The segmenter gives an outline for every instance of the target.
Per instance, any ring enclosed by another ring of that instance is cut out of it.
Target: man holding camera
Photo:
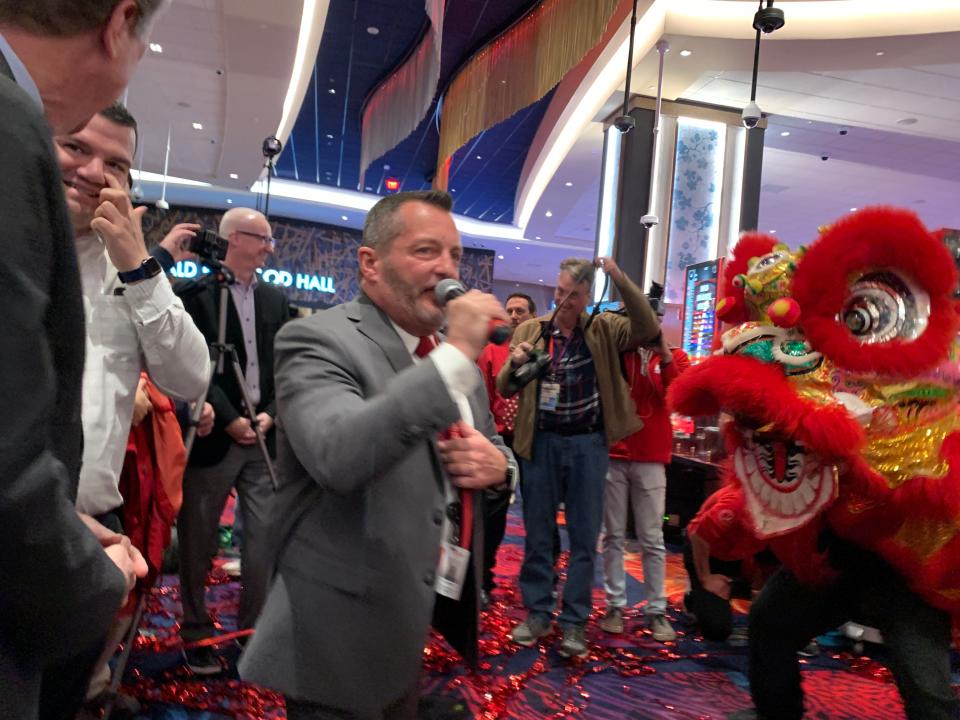
[[[527,374],[533,351],[542,352],[541,375],[521,389],[514,438],[514,451],[521,459],[526,540],[520,583],[528,617],[511,631],[514,642],[529,647],[551,631],[554,596],[553,538],[559,503],[563,502],[570,543],[570,560],[559,621],[564,632],[560,652],[569,658],[588,654],[583,630],[592,607],[591,592],[596,544],[602,517],[603,499],[609,446],[641,428],[628,387],[620,371],[619,353],[655,339],[660,325],[645,296],[611,258],[583,259],[571,258],[561,262],[555,295],[557,309],[550,324],[550,315],[530,320],[516,329],[511,346],[511,362],[500,371],[497,384],[502,392],[511,386],[511,374]],[[615,284],[625,304],[626,316],[606,313],[591,318],[584,312],[591,299],[596,264]]]
[[[245,408],[240,386],[226,356],[223,373],[215,373],[207,398],[215,410],[214,430],[206,437],[196,439],[185,475],[183,503],[178,519],[183,615],[181,635],[186,644],[212,637],[215,628],[205,608],[205,585],[213,553],[217,547],[220,514],[233,486],[238,489],[244,534],[241,552],[241,580],[243,588],[237,622],[239,629],[252,628],[263,605],[269,581],[270,545],[266,527],[274,489],[256,438],[254,423],[265,437],[269,451],[273,455],[275,404],[274,395],[273,346],[275,334],[289,317],[289,302],[279,289],[258,280],[257,273],[275,248],[270,225],[263,213],[248,208],[234,208],[223,214],[218,233],[228,244],[222,264],[235,274],[237,281],[229,286],[225,342],[235,347],[253,408]],[[218,342],[220,290],[217,284],[207,284],[184,298],[184,305],[209,343]],[[223,669],[210,645],[184,650],[188,666],[197,674],[217,674]]]

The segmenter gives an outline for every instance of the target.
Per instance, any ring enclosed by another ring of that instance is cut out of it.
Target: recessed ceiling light
[[[850,212],[854,212],[858,209],[856,207],[852,207],[848,210],[850,210]]]
[[[504,258],[504,256],[502,255],[497,255],[498,259],[503,260]]]
[[[451,188],[451,193],[455,193],[458,191],[454,188]]]
[[[203,129],[203,125],[201,123],[197,122],[193,122],[192,125],[193,129],[197,130],[201,130]]]
[[[383,167],[384,170],[389,171],[391,168],[392,167],[388,164],[385,164]]]
[[[517,250],[520,250],[520,246],[515,246],[516,251]]]
[[[476,159],[478,160],[482,160],[482,156],[478,155],[476,155]]]
[[[688,50],[689,49],[685,49],[680,51],[680,56],[684,57],[688,57],[692,55],[692,51]]]
[[[553,215],[552,211],[548,210],[545,212],[545,216],[548,217],[548,218],[553,216]]]
[[[774,229],[769,231],[770,234],[776,234],[777,232],[778,231]]]
[[[898,120],[897,123],[899,125],[912,125],[917,123],[918,119],[914,117],[908,117]]]
[[[536,241],[537,240],[541,240],[542,239],[541,236],[535,236]]]
[[[499,82],[502,84],[507,84],[507,80],[505,79],[503,79]]]
[[[229,176],[232,179],[238,179],[238,177],[239,177],[237,173],[230,173]]]
[[[227,197],[226,202],[227,204],[231,204],[233,203],[232,199],[228,198]]]
[[[544,282],[542,278],[537,281],[541,283]]]
[[[368,34],[373,35],[378,35],[380,32],[379,28],[374,26],[368,26],[366,30]]]
[[[886,52],[882,51],[878,51],[874,54],[878,57],[884,56]]]
[[[334,138],[333,134],[328,133],[327,135],[326,133],[326,138],[328,139],[332,139]]]
[[[344,221],[348,221],[348,216],[344,215],[342,215],[341,218]]]
[[[365,191],[372,192],[372,187],[368,186],[366,186],[365,189]]]
[[[336,94],[336,92],[335,88],[329,88],[328,91],[329,94]]]
[[[787,137],[791,135],[790,131],[783,131],[780,133],[781,137]]]
[[[565,186],[568,187],[572,187],[573,185],[574,184],[570,181],[566,181],[568,182],[565,182]]]
[[[162,44],[152,42],[148,45],[151,51],[159,54],[163,52]]]

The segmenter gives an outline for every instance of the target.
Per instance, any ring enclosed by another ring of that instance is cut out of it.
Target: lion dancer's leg
[[[797,652],[809,643],[811,639],[842,624],[850,617],[849,598],[837,584],[816,588],[803,584],[786,568],[782,568],[770,578],[752,604],[749,617],[749,676],[752,696],[759,716],[765,720],[800,720],[803,715],[803,698]]]

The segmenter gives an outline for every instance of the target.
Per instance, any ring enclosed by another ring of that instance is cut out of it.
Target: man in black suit
[[[50,133],[70,132],[119,95],[146,46],[149,22],[161,0],[0,0],[0,214],[4,224],[0,270],[0,302],[5,314],[4,342],[0,346],[0,394],[6,402],[0,425],[0,609],[0,718],[26,718],[38,716],[42,671],[81,651],[98,653],[112,621],[136,575],[147,568],[130,550],[129,541],[79,517],[74,507],[81,451],[80,398],[84,341],[83,311],[74,245]],[[83,697],[84,684],[62,690],[57,717],[72,716]]]
[[[265,600],[269,580],[270,544],[265,527],[274,490],[252,426],[256,422],[273,455],[275,410],[273,368],[273,345],[275,333],[289,317],[289,304],[281,291],[258,279],[257,272],[275,248],[270,225],[262,213],[246,208],[233,208],[224,214],[218,231],[229,243],[224,263],[237,277],[227,296],[226,343],[234,345],[254,409],[244,407],[241,389],[227,357],[222,374],[215,375],[207,398],[215,410],[214,431],[194,444],[184,479],[183,505],[178,519],[183,615],[181,635],[186,644],[212,636],[215,630],[205,607],[204,589],[211,558],[216,549],[220,514],[232,487],[238,488],[244,535],[241,551],[241,579],[243,587],[238,618],[239,629],[252,628]],[[209,343],[217,341],[220,290],[217,285],[210,285],[184,298],[184,305]],[[187,664],[197,674],[215,674],[222,670],[216,655],[209,646],[185,650]]]

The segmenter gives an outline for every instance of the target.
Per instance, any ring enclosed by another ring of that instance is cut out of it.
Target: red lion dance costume
[[[921,610],[944,616],[949,637],[949,616],[960,616],[960,432],[955,357],[958,317],[956,301],[957,271],[941,236],[928,232],[913,213],[889,208],[870,208],[851,214],[825,230],[808,249],[794,252],[767,235],[747,234],[737,243],[721,285],[717,316],[734,326],[722,336],[722,350],[678,378],[669,389],[674,410],[687,415],[728,414],[726,437],[730,453],[726,480],[744,494],[747,526],[772,549],[797,582],[796,591],[834,584],[874,562],[904,587],[895,597],[914,597]],[[938,657],[932,669],[924,660],[898,662],[895,646],[892,663],[910,718],[954,717],[947,659]],[[769,677],[751,648],[751,683],[760,718],[799,718],[803,712],[798,676]],[[859,558],[853,571],[836,568],[830,546],[855,548]]]

